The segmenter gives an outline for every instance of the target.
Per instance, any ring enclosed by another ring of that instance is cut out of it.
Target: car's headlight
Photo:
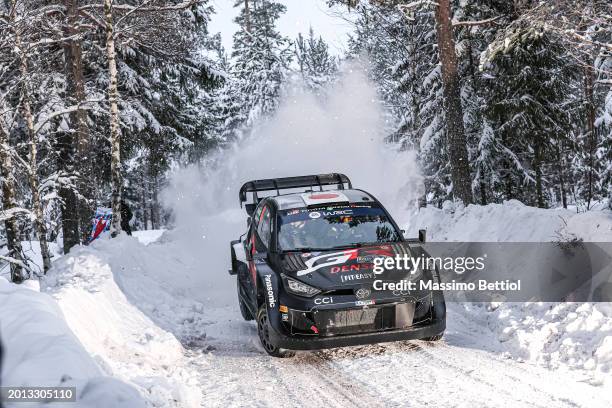
[[[294,279],[290,278],[285,275],[282,275],[284,285],[285,289],[289,292],[300,296],[311,297],[321,292],[321,290]]]

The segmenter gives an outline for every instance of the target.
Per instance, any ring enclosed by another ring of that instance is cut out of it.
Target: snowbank
[[[115,407],[136,408],[145,406],[144,402],[135,389],[115,379],[106,376],[71,332],[57,303],[49,296],[21,286],[15,285],[0,276],[0,334],[5,353],[0,378],[0,383],[4,386],[76,386],[78,402],[66,404],[72,407]],[[19,406],[29,406],[20,402]]]
[[[500,204],[490,204],[485,206],[471,205],[466,207],[446,201],[442,209],[431,207],[424,208],[416,215],[411,217],[406,228],[409,235],[417,236],[418,229],[427,229],[428,241],[501,242],[546,242],[576,238],[589,242],[612,242],[612,211],[594,211],[579,213],[564,209],[543,209],[527,206],[516,200],[511,200]]]
[[[186,332],[190,322],[198,322],[197,315],[202,306],[194,304],[168,292],[163,283],[156,274],[160,269],[165,270],[172,265],[170,254],[151,245],[145,246],[135,238],[123,236],[112,240],[98,240],[92,246],[73,249],[70,255],[57,261],[47,277],[41,281],[41,289],[54,297],[62,310],[70,327],[87,350],[107,373],[131,384],[143,395],[149,406],[162,407],[194,407],[200,405],[201,394],[197,374],[188,365],[183,346],[176,337],[165,329],[178,333]]]
[[[466,304],[460,312],[473,316],[473,321],[484,321],[500,344],[491,345],[491,349],[504,350],[507,356],[535,362],[554,369],[579,369],[585,380],[595,384],[600,384],[611,377],[612,369],[612,303],[500,303],[482,305]],[[580,213],[562,209],[540,209],[527,206],[513,199],[503,204],[492,204],[485,206],[456,206],[449,202],[445,203],[443,209],[425,208],[412,218],[406,229],[414,236],[419,228],[427,228],[429,241],[540,242],[575,239],[591,242],[612,242],[612,212],[606,210]],[[450,308],[460,310],[460,305],[451,303]]]
[[[612,303],[508,303],[491,306],[487,322],[489,326],[497,335],[499,342],[503,343],[509,356],[532,361],[553,369],[585,369],[585,379],[593,384],[599,384],[609,379],[612,372]]]

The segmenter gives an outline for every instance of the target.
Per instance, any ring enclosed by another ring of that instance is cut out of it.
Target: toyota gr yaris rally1
[[[393,268],[374,273],[375,259],[402,256],[423,256],[424,232],[421,240],[406,240],[401,231],[380,202],[372,195],[362,190],[352,188],[350,180],[344,174],[328,174],[248,181],[242,187],[239,194],[241,205],[246,202],[247,228],[241,239],[231,242],[231,274],[236,275],[239,306],[245,320],[256,320],[259,337],[266,353],[280,358],[292,354],[291,350],[310,350],[412,339],[438,340],[444,334],[446,310],[442,292],[427,290],[376,290],[374,281],[427,280],[439,281],[438,270],[408,271]],[[265,191],[267,196],[259,197]]]

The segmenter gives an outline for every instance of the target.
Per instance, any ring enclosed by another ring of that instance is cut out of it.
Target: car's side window
[[[252,218],[253,222],[254,225],[257,226],[259,222],[261,215],[261,213],[264,207],[264,205],[259,205],[256,209],[254,213]]]
[[[259,222],[257,226],[257,230],[259,237],[266,247],[269,247],[269,243],[271,236],[271,214],[269,206],[263,206],[263,209],[261,213],[259,218]]]

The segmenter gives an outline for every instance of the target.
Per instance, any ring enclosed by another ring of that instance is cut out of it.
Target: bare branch
[[[188,0],[181,3],[169,6],[149,7],[134,6],[123,4],[117,5],[113,5],[114,10],[126,11],[130,13],[135,11],[142,12],[155,12],[178,11],[184,10],[190,7],[199,3],[203,3],[205,0]],[[80,11],[87,10],[99,10],[103,9],[103,4],[90,4],[88,5],[84,5],[79,8]],[[144,3],[148,3],[148,0],[147,1]]]
[[[498,20],[503,16],[497,16],[492,18],[475,21],[454,21],[452,24],[453,27],[462,26],[475,26],[486,25],[494,23]]]

